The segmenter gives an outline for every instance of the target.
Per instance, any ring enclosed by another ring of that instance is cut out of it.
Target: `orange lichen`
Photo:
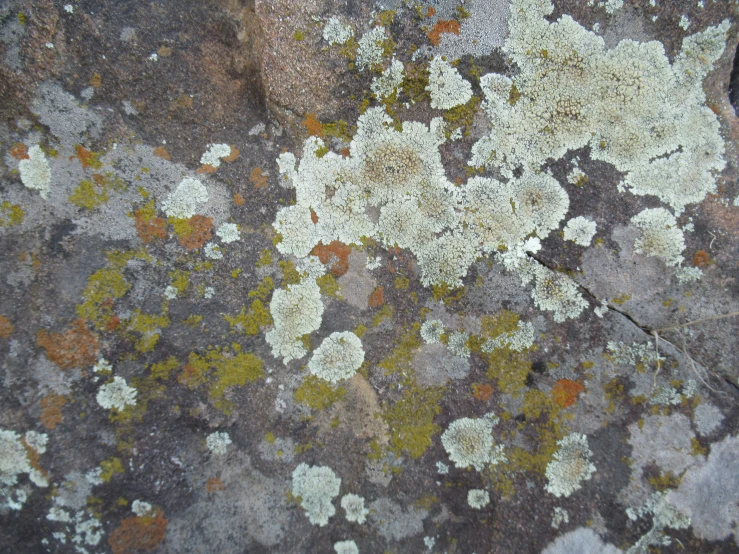
[[[242,206],[246,203],[246,199],[243,195],[239,193],[235,193],[233,197],[233,199],[234,203],[238,206]]]
[[[310,136],[323,137],[323,131],[322,124],[319,122],[314,113],[308,113],[302,123]]]
[[[135,226],[137,234],[144,244],[148,244],[152,239],[157,238],[163,239],[167,237],[166,229],[166,219],[159,217],[151,217],[147,218],[147,213],[142,210],[135,210]]]
[[[565,408],[574,405],[579,394],[585,391],[585,387],[578,381],[574,381],[567,379],[561,379],[557,381],[552,389],[551,393],[554,400],[561,408]]]
[[[216,477],[212,477],[207,480],[206,485],[206,489],[208,493],[220,492],[225,490],[225,486],[220,478]]]
[[[161,511],[157,510],[153,516],[131,516],[122,520],[120,526],[111,533],[108,542],[114,554],[128,554],[140,551],[152,551],[164,541],[168,522]]]
[[[343,243],[338,241],[333,241],[326,247],[321,241],[311,250],[311,254],[317,256],[323,264],[328,263],[333,260],[330,270],[331,274],[337,278],[343,275],[348,271],[349,267],[348,259],[351,252],[351,248]]]
[[[251,171],[250,176],[250,180],[253,185],[255,189],[264,188],[268,188],[268,179],[260,167],[256,167]]]
[[[7,339],[13,331],[14,327],[8,318],[0,314],[0,335],[3,339]]]
[[[204,173],[207,174],[213,173],[217,171],[216,167],[209,164],[202,164],[196,171],[197,173],[202,174]]]
[[[317,224],[319,220],[319,218],[316,212],[311,208],[310,210],[311,216],[311,220],[313,224]]]
[[[237,160],[239,156],[240,152],[235,146],[231,145],[230,144],[231,151],[230,155],[226,157],[222,158],[222,161],[229,163],[231,163]]]
[[[98,159],[99,155],[98,155],[82,146],[78,144],[75,148],[76,155],[69,158],[71,159],[78,158],[84,168],[94,168],[96,169],[102,167],[102,163]]]
[[[384,287],[379,286],[369,295],[368,300],[368,306],[372,308],[376,308],[382,306],[384,303]]]
[[[428,18],[429,18],[435,15],[436,13],[435,7],[429,6],[428,9],[426,16]]]
[[[68,329],[61,333],[49,333],[43,329],[38,331],[36,339],[38,345],[46,350],[47,357],[62,369],[81,368],[91,365],[96,361],[99,351],[99,342],[97,336],[88,329],[83,319],[78,319],[71,323]]]
[[[98,88],[100,87],[102,83],[102,79],[101,75],[96,72],[96,73],[93,74],[88,83],[94,88]]]
[[[15,143],[10,149],[10,155],[17,160],[29,159],[28,150],[25,144],[21,143]]]
[[[445,33],[452,33],[458,35],[460,32],[460,25],[458,21],[454,20],[439,20],[427,34],[430,41],[434,46],[439,46],[441,39],[441,35]]]
[[[710,255],[706,251],[702,250],[698,250],[695,254],[693,259],[693,263],[695,266],[702,267],[710,264]]]
[[[485,383],[474,383],[472,386],[473,392],[473,396],[476,400],[483,401],[488,401],[492,396],[494,391],[493,387],[489,384]]]
[[[45,428],[50,430],[55,429],[58,424],[62,422],[63,418],[62,408],[67,402],[65,397],[55,393],[51,393],[40,400],[42,411],[40,421]]]
[[[155,156],[162,158],[168,161],[171,159],[171,155],[168,152],[163,146],[159,146],[159,147],[154,148],[153,152]]]
[[[195,250],[201,248],[212,236],[212,218],[196,214],[187,221],[188,231],[179,235],[179,244],[189,250]]]

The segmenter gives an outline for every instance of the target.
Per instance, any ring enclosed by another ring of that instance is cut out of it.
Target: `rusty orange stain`
[[[459,22],[455,20],[439,20],[427,34],[430,41],[434,46],[439,46],[441,39],[441,35],[445,33],[450,33],[459,35],[461,30]]]

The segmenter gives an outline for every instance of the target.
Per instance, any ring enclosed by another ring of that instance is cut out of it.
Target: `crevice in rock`
[[[739,44],[734,56],[732,70],[730,75],[729,90],[729,99],[734,109],[735,114],[739,116]]]

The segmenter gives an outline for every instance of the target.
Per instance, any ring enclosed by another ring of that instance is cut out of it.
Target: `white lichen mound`
[[[404,68],[403,63],[398,60],[393,58],[389,66],[378,76],[374,78],[370,86],[373,93],[380,99],[390,96],[397,91],[399,94],[402,89],[401,84],[403,81],[403,72]]]
[[[239,240],[240,236],[238,225],[233,223],[222,223],[216,231],[217,236],[218,235],[222,242],[227,244]]]
[[[439,320],[427,320],[421,325],[420,334],[421,338],[428,344],[433,344],[441,342],[441,335],[445,332],[444,324]]]
[[[358,43],[357,52],[355,63],[357,68],[360,70],[371,68],[382,63],[383,51],[383,44],[386,39],[385,30],[384,26],[377,26],[363,34]]]
[[[223,158],[229,157],[232,153],[231,147],[227,144],[210,144],[207,151],[201,156],[200,163],[204,165],[209,165],[216,168],[220,166],[222,157]]]
[[[429,67],[429,84],[425,89],[430,93],[431,101],[431,108],[447,110],[467,103],[472,98],[472,91],[471,84],[460,75],[457,69],[453,67],[440,56],[435,56],[432,60]]]
[[[498,419],[490,415],[482,418],[463,418],[453,421],[441,437],[441,441],[451,461],[459,468],[466,468],[471,466],[480,471],[488,464],[496,464],[503,459],[502,445],[495,445],[492,434],[492,429]]]
[[[300,498],[300,504],[312,525],[325,526],[331,517],[336,513],[336,509],[332,503],[333,499],[339,494],[341,481],[329,467],[323,466],[310,466],[302,462],[292,473],[292,495]]]
[[[150,514],[153,508],[151,504],[147,502],[143,501],[137,499],[133,501],[131,507],[132,511],[136,516],[140,517],[144,517]]]
[[[485,75],[480,79],[485,99],[483,106],[492,125],[492,132],[474,144],[470,164],[499,170],[509,178],[518,167],[538,171],[547,159],[560,159],[567,151],[590,147],[591,158],[607,162],[626,174],[622,186],[638,195],[655,195],[679,213],[688,204],[698,202],[715,189],[717,173],[725,168],[724,145],[717,116],[707,105],[702,82],[724,50],[729,20],[684,39],[681,50],[671,64],[661,43],[623,40],[615,48],[607,49],[603,38],[588,30],[566,14],[551,24],[546,18],[554,12],[551,0],[512,0],[510,12],[510,33],[504,49],[519,70],[513,79],[497,74]]]
[[[321,325],[324,308],[321,298],[320,289],[314,281],[308,279],[300,283],[291,285],[286,289],[279,289],[274,292],[270,305],[270,311],[274,324],[274,329],[266,333],[266,339],[272,348],[273,357],[283,358],[285,363],[302,357],[308,352],[299,338],[318,329]]]
[[[678,227],[675,217],[668,211],[663,208],[654,208],[644,210],[632,218],[631,222],[641,230],[641,235],[635,240],[634,251],[648,256],[655,256],[661,258],[669,265],[678,265],[684,260],[682,253],[685,247],[684,235],[682,230]]]
[[[42,454],[46,452],[46,446],[48,443],[48,435],[44,433],[40,433],[36,431],[31,430],[26,432],[24,437],[27,445],[39,454]]]
[[[99,405],[106,409],[115,409],[121,411],[127,407],[136,405],[137,390],[129,386],[123,377],[115,376],[112,381],[101,386],[97,393],[96,398]]]
[[[210,434],[206,439],[206,445],[213,454],[220,455],[226,455],[228,446],[233,443],[227,432],[219,432],[217,431]]]
[[[349,493],[351,494],[344,495],[341,500],[341,506],[345,511],[345,516],[348,521],[362,524],[366,522],[366,517],[369,513],[369,510],[365,506],[365,499],[358,495]]]
[[[591,478],[592,474],[596,469],[590,460],[592,453],[589,448],[586,436],[578,433],[573,433],[558,441],[559,450],[554,454],[553,459],[547,466],[546,473],[548,481],[546,488],[548,492],[558,497],[568,497],[574,492],[580,489],[583,481]]]
[[[590,246],[592,239],[596,232],[597,226],[595,222],[583,216],[579,216],[569,220],[564,228],[564,240],[571,241],[581,246]]]
[[[336,17],[331,17],[325,26],[322,34],[324,39],[329,45],[333,45],[337,44],[342,45],[346,43],[354,34],[352,27],[344,24]]]
[[[503,333],[493,338],[488,339],[481,347],[483,352],[490,353],[496,349],[506,347],[518,352],[526,350],[532,346],[534,342],[534,328],[532,323],[519,321],[515,330]]]
[[[19,474],[28,473],[32,470],[27,457],[27,453],[21,441],[21,436],[15,431],[0,429],[0,483],[6,487],[10,487],[17,484]],[[5,492],[0,488],[0,493]]]
[[[532,296],[534,302],[540,309],[553,312],[553,317],[556,322],[562,322],[568,319],[577,318],[588,305],[586,301],[579,292],[576,283],[564,274],[552,271],[534,260],[528,260],[521,268],[522,283],[526,284],[533,279],[534,285]]]
[[[353,376],[362,364],[364,360],[364,350],[360,339],[352,332],[335,332],[325,339],[314,352],[307,366],[310,372],[320,378],[334,383]]]
[[[195,215],[199,205],[208,201],[209,197],[206,187],[199,180],[188,177],[182,180],[175,189],[162,204],[163,211],[170,217],[183,219],[187,219]]]
[[[486,490],[478,489],[472,489],[468,491],[467,502],[468,500],[468,505],[474,509],[482,509],[490,503],[490,498],[489,494]]]
[[[39,145],[34,145],[29,148],[27,153],[28,159],[21,160],[18,165],[21,181],[25,187],[34,190],[38,190],[42,198],[46,199],[50,190],[51,170],[49,164],[43,151]]]
[[[353,540],[347,540],[345,541],[340,541],[334,544],[334,549],[337,554],[359,554],[359,550],[356,544]]]

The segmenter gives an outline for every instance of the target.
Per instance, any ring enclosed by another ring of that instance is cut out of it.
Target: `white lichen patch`
[[[216,431],[207,436],[206,441],[206,446],[213,454],[220,455],[226,455],[229,444],[232,444],[232,440],[227,432],[220,432]]]
[[[104,358],[100,358],[93,367],[93,371],[96,373],[99,373],[103,375],[112,373],[113,368],[109,361]]]
[[[207,258],[215,260],[223,258],[223,253],[220,247],[215,244],[211,242],[205,245],[204,249],[204,253]]]
[[[551,524],[551,527],[557,529],[564,524],[569,523],[569,514],[565,508],[559,507],[555,507],[553,513]]]
[[[360,71],[378,65],[382,63],[383,51],[383,44],[386,39],[385,28],[381,26],[377,26],[363,34],[358,43],[357,53],[355,62],[356,66]]]
[[[199,205],[208,201],[209,197],[206,187],[199,180],[188,177],[182,180],[175,189],[162,204],[163,211],[170,217],[183,219],[187,219],[195,215]]]
[[[627,365],[636,367],[638,363],[653,363],[664,360],[658,353],[654,345],[649,343],[640,344],[638,343],[632,343],[632,345],[628,345],[620,341],[609,341],[606,347],[609,352],[612,359],[617,365]]]
[[[42,198],[46,199],[50,190],[51,172],[49,164],[43,151],[39,145],[34,145],[29,148],[27,153],[28,158],[20,161],[18,165],[21,181],[25,187],[34,190],[38,190]]]
[[[99,405],[105,409],[115,409],[121,411],[127,407],[136,405],[137,390],[129,386],[123,377],[115,376],[112,381],[101,386],[97,393],[96,398]]]
[[[680,212],[687,204],[698,202],[715,189],[717,173],[724,168],[724,145],[717,116],[706,105],[702,82],[724,49],[729,20],[686,38],[681,51],[671,65],[661,43],[626,40],[607,50],[603,38],[584,28],[567,14],[551,24],[546,18],[554,11],[550,0],[512,0],[510,16],[510,32],[504,50],[520,70],[513,79],[495,74],[482,76],[481,84],[485,97],[484,107],[494,131],[474,144],[470,165],[498,169],[507,177],[517,168],[538,170],[548,158],[559,159],[568,151],[589,146],[591,158],[613,164],[617,170],[626,173],[623,186],[638,195],[654,195]]]
[[[631,222],[641,230],[641,235],[635,240],[634,251],[648,256],[655,256],[661,258],[669,265],[677,266],[684,260],[682,253],[685,247],[684,234],[678,226],[675,218],[670,212],[663,208],[656,208],[644,210],[632,218]]]
[[[44,433],[40,433],[36,431],[31,430],[26,432],[24,436],[25,441],[27,445],[39,454],[42,454],[46,452],[46,446],[48,442],[48,435]]]
[[[272,348],[272,352],[275,357],[283,358],[284,363],[303,357],[308,352],[299,338],[318,329],[321,325],[324,308],[321,298],[320,290],[315,281],[309,279],[299,283],[291,285],[286,289],[279,289],[274,292],[270,305],[270,311],[274,324],[274,328],[266,334],[266,339]]]
[[[370,86],[373,93],[380,99],[390,96],[395,92],[399,93],[402,89],[401,84],[403,80],[403,63],[398,60],[393,58],[389,66],[383,70],[382,74],[374,78]]]
[[[421,338],[428,344],[433,344],[441,342],[441,337],[445,330],[444,325],[440,320],[427,320],[421,325],[420,334]]]
[[[351,494],[344,495],[341,500],[341,506],[345,511],[345,516],[348,521],[361,524],[365,523],[367,514],[370,512],[365,506],[365,499],[358,495],[349,493]]]
[[[589,448],[586,435],[573,433],[558,441],[559,450],[554,455],[546,470],[546,474],[548,481],[546,488],[548,492],[558,497],[567,497],[582,487],[582,481],[590,479],[596,468],[590,460],[592,453]]]
[[[487,464],[495,465],[504,458],[502,445],[496,445],[493,440],[492,431],[493,427],[497,422],[497,418],[490,415],[482,418],[463,418],[453,421],[441,437],[441,441],[451,461],[459,468],[466,468],[471,466],[481,472]]]
[[[131,507],[132,511],[135,515],[140,517],[144,517],[152,513],[153,508],[151,504],[147,502],[139,500],[133,500]]]
[[[476,509],[482,509],[490,503],[490,498],[489,494],[486,490],[478,489],[472,489],[468,491],[467,500],[468,504],[471,508]]]
[[[331,17],[326,24],[323,30],[322,36],[329,45],[333,45],[337,44],[342,45],[346,43],[354,34],[352,27],[344,24],[336,17]]]
[[[576,283],[564,274],[552,271],[534,260],[528,260],[520,269],[523,284],[528,284],[533,278],[534,286],[532,297],[537,307],[543,310],[552,311],[554,320],[560,322],[578,317],[588,304],[579,292]]]
[[[216,168],[221,165],[221,159],[228,157],[233,153],[230,145],[226,144],[210,144],[207,151],[201,156],[200,163],[204,165],[209,165]]]
[[[26,451],[21,441],[20,435],[14,431],[2,429],[0,429],[0,483],[6,487],[10,487],[16,484],[20,474],[31,472],[31,467],[27,457]]]
[[[334,383],[352,377],[362,364],[364,360],[364,350],[360,339],[353,332],[335,332],[325,339],[314,352],[307,366],[311,373],[323,379]]]
[[[453,67],[440,56],[435,56],[432,60],[429,66],[429,84],[425,89],[430,93],[431,101],[431,108],[446,110],[465,104],[472,98],[472,91],[471,84],[460,75],[457,69]]]
[[[234,223],[222,223],[216,231],[217,236],[218,235],[222,242],[227,244],[239,240],[240,236],[238,225]]]
[[[336,509],[332,503],[333,499],[339,494],[341,481],[329,467],[323,466],[310,466],[302,462],[292,473],[292,495],[300,498],[300,505],[311,523],[322,527],[326,525],[331,517],[336,513]]]
[[[530,348],[534,342],[534,328],[532,323],[519,321],[516,329],[510,332],[503,333],[493,338],[488,339],[481,347],[483,352],[489,353],[498,348],[507,347],[515,351],[521,352]]]
[[[470,337],[470,333],[459,331],[454,331],[449,335],[448,346],[450,352],[457,357],[466,358],[470,357],[471,351],[468,345],[468,341]]]
[[[597,226],[595,222],[583,216],[579,216],[569,220],[564,228],[564,239],[575,243],[581,246],[590,246],[593,236],[595,235]]]
[[[164,297],[168,300],[172,300],[178,297],[178,290],[175,286],[170,285],[165,288],[164,295]]]
[[[359,554],[359,550],[356,544],[353,540],[346,540],[334,543],[334,549],[337,554]]]

